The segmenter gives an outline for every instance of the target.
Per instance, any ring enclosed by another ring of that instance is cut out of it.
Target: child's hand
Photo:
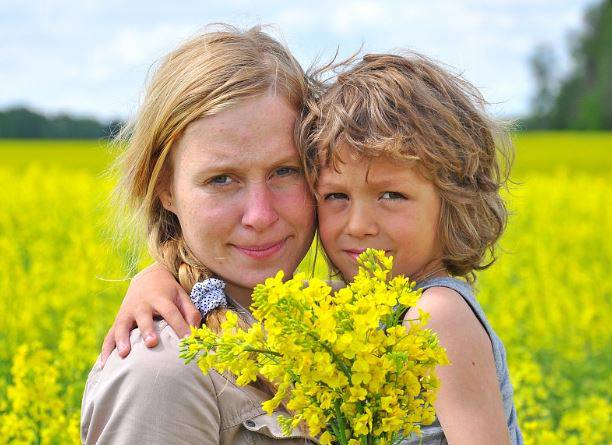
[[[187,336],[190,332],[190,325],[198,326],[201,322],[201,315],[192,303],[188,295],[171,274],[161,265],[153,264],[142,271],[133,278],[119,310],[118,314],[103,343],[100,359],[100,364],[102,368],[116,345],[120,357],[126,357],[130,351],[130,331],[137,325],[147,347],[151,348],[157,345],[158,338],[154,328],[153,316],[161,316],[172,327],[179,337]]]

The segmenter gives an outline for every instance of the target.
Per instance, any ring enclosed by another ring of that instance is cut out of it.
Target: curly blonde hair
[[[319,72],[319,78],[331,69],[336,73],[330,86],[322,81],[314,85],[318,92],[309,103],[303,115],[299,136],[308,180],[314,191],[320,170],[327,165],[337,168],[339,160],[338,150],[341,142],[346,144],[357,154],[365,158],[388,157],[413,161],[421,175],[434,184],[442,200],[438,236],[443,247],[442,265],[450,275],[465,277],[471,283],[475,278],[475,271],[489,267],[496,259],[495,246],[506,225],[507,211],[499,191],[507,182],[513,154],[511,142],[505,126],[487,115],[483,96],[467,81],[424,56],[414,53],[399,54],[367,54],[360,61],[354,57],[343,63],[326,67]]]

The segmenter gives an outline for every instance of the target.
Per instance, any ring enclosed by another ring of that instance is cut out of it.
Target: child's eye
[[[220,186],[227,185],[233,182],[233,179],[228,175],[219,175],[212,177],[208,182],[209,184],[214,185]]]
[[[402,200],[407,198],[402,194],[397,192],[396,192],[385,192],[381,195],[381,199],[392,200]]]
[[[348,196],[346,194],[342,193],[329,193],[324,195],[324,200],[328,201],[339,200],[344,200],[348,199]]]

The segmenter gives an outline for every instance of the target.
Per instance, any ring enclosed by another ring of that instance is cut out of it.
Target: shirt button
[[[252,420],[248,420],[246,421],[245,422],[245,426],[250,427],[248,428],[252,428],[256,426],[256,423]]]

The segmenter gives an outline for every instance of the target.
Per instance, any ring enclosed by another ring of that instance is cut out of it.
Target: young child
[[[424,292],[418,306],[409,310],[404,318],[415,318],[421,308],[430,314],[429,326],[438,333],[452,364],[438,370],[441,386],[436,405],[437,421],[423,430],[423,438],[408,437],[403,443],[502,444],[523,444],[514,407],[504,348],[474,296],[472,288],[476,271],[487,267],[495,260],[494,247],[505,226],[507,213],[499,192],[507,178],[499,161],[509,157],[507,139],[500,127],[483,112],[483,98],[469,83],[422,56],[367,55],[359,62],[349,64],[330,86],[314,99],[302,122],[300,134],[306,172],[318,202],[319,237],[331,264],[345,280],[350,280],[357,270],[356,257],[367,247],[382,249],[394,257],[394,273],[408,275]],[[134,281],[130,292],[133,296],[123,309],[123,331],[134,319],[147,324],[153,310],[178,321],[184,313],[191,323],[199,321],[171,276],[155,266],[144,280]],[[147,297],[149,289],[163,289],[164,296]],[[181,320],[174,327],[187,333],[185,321]],[[175,308],[167,302],[173,299],[181,309]],[[113,341],[112,333],[107,339],[107,347]]]

